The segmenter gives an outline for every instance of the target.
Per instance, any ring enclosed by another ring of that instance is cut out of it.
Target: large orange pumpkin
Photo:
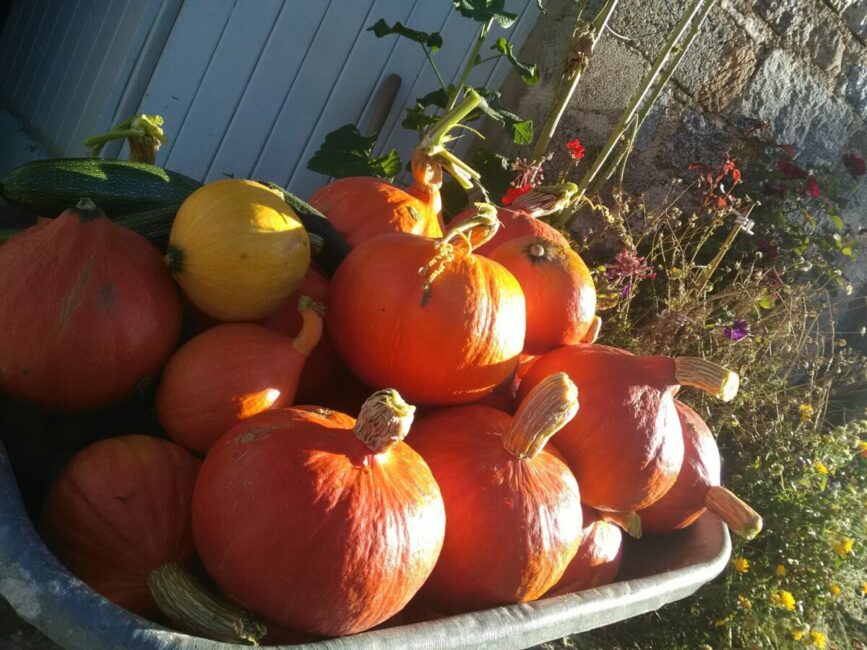
[[[4,284],[0,296],[0,390],[51,410],[78,412],[98,409],[129,395],[143,379],[156,376],[176,345],[181,325],[181,305],[179,294],[157,250],[143,237],[110,221],[88,198],[53,220],[42,221],[0,247],[0,275]]]
[[[48,544],[61,561],[78,577],[96,591],[118,605],[144,616],[155,614],[157,610],[146,581],[151,572],[168,563],[189,563],[194,553],[191,526],[191,503],[199,461],[181,447],[171,442],[143,435],[129,435],[92,443],[72,458],[53,484],[45,504],[44,517]]]
[[[393,391],[379,391],[366,402],[357,422],[346,416],[323,416],[312,410],[291,409],[259,415],[234,427],[212,447],[204,462],[194,493],[193,528],[196,545],[207,570],[225,594],[271,622],[309,632],[335,636],[355,633],[373,627],[401,610],[427,579],[441,549],[446,518],[439,489],[424,460],[403,441],[415,411]]]
[[[554,372],[566,372],[576,384],[581,395],[582,409],[557,437],[557,448],[565,456],[581,487],[584,503],[598,509],[625,512],[631,512],[648,506],[660,498],[675,482],[683,460],[684,450],[683,437],[673,398],[681,385],[697,386],[724,399],[731,399],[737,391],[738,376],[710,362],[687,357],[635,356],[624,351],[601,345],[578,344],[559,348],[539,357],[526,374],[519,387],[519,397],[527,394],[535,385]]]
[[[544,353],[562,345],[582,342],[593,324],[596,307],[596,295],[594,283],[587,267],[579,255],[568,246],[542,237],[519,237],[507,241],[489,254],[489,258],[501,264],[515,276],[522,288],[525,297],[527,323],[523,353],[534,355]]]
[[[450,231],[447,237],[439,241],[404,233],[381,235],[363,242],[349,254],[331,280],[327,329],[340,355],[361,379],[375,388],[393,386],[414,403],[434,405],[465,403],[481,398],[506,379],[514,369],[524,341],[525,310],[523,293],[514,277],[498,263],[472,253],[470,242],[462,233],[478,229],[489,232],[497,226],[490,205],[479,216]]]
[[[414,431],[413,446],[427,462],[443,493],[447,522],[444,546],[433,572],[419,595],[435,609],[445,612],[459,612],[533,600],[540,597],[558,581],[580,543],[582,515],[578,483],[559,455],[543,448],[547,440],[572,418],[578,409],[577,392],[573,383],[561,372],[546,379],[524,399],[514,417],[486,406],[469,405],[440,410],[420,421]]]
[[[754,510],[731,492],[720,485],[720,455],[715,439],[707,425],[695,411],[675,399],[675,405],[682,427],[685,446],[684,460],[675,483],[661,499],[639,512],[643,532],[661,534],[684,528],[690,525],[709,509],[726,522],[733,532],[750,540],[762,529],[762,519]]]

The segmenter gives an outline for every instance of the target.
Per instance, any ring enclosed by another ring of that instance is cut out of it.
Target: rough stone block
[[[867,120],[867,65],[859,63],[851,66],[848,71],[846,84],[844,91],[846,97],[853,105],[862,119]]]
[[[808,160],[832,164],[836,162],[839,156],[840,143],[845,142],[856,117],[844,100],[810,74],[810,70],[784,50],[773,50],[762,62],[749,86],[746,90],[738,111],[745,116],[765,120],[771,123],[773,131],[780,142],[794,144],[803,150]]]
[[[838,74],[841,69],[843,57],[846,47],[845,39],[840,31],[831,25],[825,23],[817,25],[810,35],[807,46],[811,59],[818,67],[832,75]]]
[[[867,0],[855,0],[843,11],[843,17],[849,27],[856,36],[863,41],[867,41]]]

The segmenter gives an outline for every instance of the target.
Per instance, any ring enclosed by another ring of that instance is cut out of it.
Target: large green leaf
[[[517,59],[514,54],[512,45],[504,38],[501,36],[491,48],[498,51],[506,57],[521,77],[526,84],[530,85],[534,85],[538,83],[540,78],[537,65],[524,63]]]
[[[426,113],[426,109],[432,105],[439,109],[445,109],[449,100],[449,92],[445,89],[441,88],[431,92],[424,96],[416,99],[415,106],[406,109],[407,115],[402,122],[402,126],[409,130],[415,130],[421,135],[427,127],[437,122],[439,118],[435,115]]]
[[[338,178],[353,176],[372,176],[390,180],[401,170],[402,163],[398,153],[393,149],[379,159],[372,156],[377,137],[376,133],[363,137],[355,125],[347,124],[328,134],[323,143],[307,164],[307,168],[315,172]]]
[[[484,113],[503,124],[514,143],[523,145],[530,144],[533,139],[533,120],[524,120],[501,105],[501,95],[498,91],[494,91],[483,88],[475,88],[485,99],[486,103],[480,106],[480,112]],[[475,119],[471,113],[467,121]]]
[[[404,25],[399,21],[390,26],[384,19],[380,19],[366,31],[371,31],[379,38],[393,34],[398,35],[419,43],[435,52],[441,48],[443,44],[443,40],[441,36],[438,32],[429,33],[412,29]]]
[[[510,160],[501,155],[491,152],[484,148],[479,148],[475,153],[471,162],[473,168],[481,174],[480,184],[484,188],[489,199],[499,203],[507,191],[515,175]]]
[[[502,28],[507,29],[516,21],[518,15],[504,11],[505,5],[505,0],[453,0],[454,6],[462,16],[484,23],[494,19]]]

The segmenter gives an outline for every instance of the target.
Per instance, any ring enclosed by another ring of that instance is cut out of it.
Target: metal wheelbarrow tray
[[[520,605],[511,605],[414,624],[375,630],[351,636],[289,646],[300,650],[354,650],[426,648],[438,650],[464,648],[524,648],[573,634],[583,632],[654,610],[666,604],[686,597],[721,573],[730,558],[731,546],[727,527],[715,516],[707,512],[690,528],[671,535],[627,541],[618,583]],[[20,616],[58,644],[70,650],[226,650],[250,647],[207,640],[176,632],[136,616],[101,597],[70,574],[46,548],[25,512],[5,449],[0,444],[0,594],[9,601]]]

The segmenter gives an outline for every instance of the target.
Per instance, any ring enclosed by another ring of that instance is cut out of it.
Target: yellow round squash
[[[310,265],[310,246],[307,234],[296,214],[282,198],[265,186],[249,180],[226,179],[208,183],[197,190],[182,203],[172,226],[166,260],[175,278],[187,296],[198,308],[215,318],[225,321],[244,321],[264,318],[277,309],[299,286]]]

